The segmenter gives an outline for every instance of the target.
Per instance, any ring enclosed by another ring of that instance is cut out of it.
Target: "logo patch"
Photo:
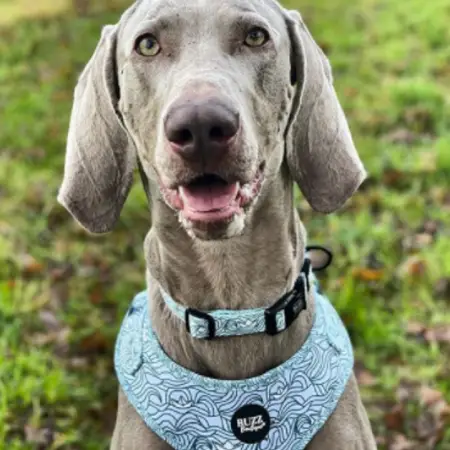
[[[270,417],[267,411],[261,406],[251,404],[253,405],[246,405],[236,411],[231,420],[231,424],[232,430],[237,439],[245,443],[251,444],[260,442],[265,439],[270,429]]]

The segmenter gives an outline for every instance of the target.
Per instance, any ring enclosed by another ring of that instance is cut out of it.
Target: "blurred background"
[[[450,0],[409,0],[290,0],[284,4],[300,10],[311,31],[332,62],[336,87],[370,177],[354,198],[338,213],[327,217],[313,212],[298,194],[298,207],[312,243],[327,245],[335,252],[334,264],[321,276],[327,293],[346,322],[355,346],[357,375],[379,445],[383,450],[450,450],[450,54]],[[91,56],[104,24],[115,23],[129,1],[45,0],[0,0],[0,450],[53,449],[106,450],[115,418],[117,384],[112,366],[114,341],[121,320],[134,294],[145,287],[142,243],[150,224],[150,215],[138,177],[115,232],[102,237],[87,236],[54,200],[61,180],[72,93],[78,75]]]

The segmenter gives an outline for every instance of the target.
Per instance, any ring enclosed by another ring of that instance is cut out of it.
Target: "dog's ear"
[[[132,184],[136,153],[118,113],[119,89],[116,58],[117,34],[117,26],[110,25],[104,27],[100,41],[92,57],[79,78],[75,91],[67,143],[64,177],[58,196],[58,200],[82,226],[92,233],[103,233],[111,230],[118,218]]]
[[[328,60],[318,45],[316,44],[297,11],[285,11],[285,18],[291,41],[291,83],[296,87],[290,119],[286,135],[286,156],[290,173],[313,209],[326,213],[333,212],[344,204],[353,194],[364,180],[366,173],[354,145],[347,122],[333,86],[331,68]]]

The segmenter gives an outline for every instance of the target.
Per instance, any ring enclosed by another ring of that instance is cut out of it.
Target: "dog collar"
[[[192,308],[188,308],[178,303],[164,290],[160,288],[165,303],[174,315],[184,322],[187,330],[194,338],[203,339],[211,339],[218,337],[237,336],[264,333],[271,335],[276,335],[287,329],[295,320],[301,312],[307,308],[307,300],[314,278],[310,259],[306,257],[301,272],[294,285],[293,289],[285,294],[269,308],[261,308],[238,310],[226,310],[202,311]],[[307,247],[306,251],[313,250],[320,250],[328,254],[328,261],[326,265],[316,270],[321,270],[331,263],[332,254],[322,247]]]

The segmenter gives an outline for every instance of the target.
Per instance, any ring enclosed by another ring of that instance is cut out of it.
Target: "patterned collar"
[[[287,329],[295,320],[301,312],[307,308],[307,300],[313,280],[312,267],[310,259],[306,257],[300,274],[291,290],[285,294],[271,306],[267,308],[261,308],[238,310],[227,310],[202,311],[192,308],[188,308],[178,303],[164,290],[160,288],[162,296],[167,306],[175,316],[185,323],[186,329],[194,338],[203,339],[212,339],[218,337],[238,336],[262,333],[266,333],[270,335],[276,335]],[[321,251],[326,254],[327,258],[326,264],[315,270],[322,270],[330,264],[332,257],[331,252],[321,247],[315,246],[306,248],[306,255],[310,251]]]

